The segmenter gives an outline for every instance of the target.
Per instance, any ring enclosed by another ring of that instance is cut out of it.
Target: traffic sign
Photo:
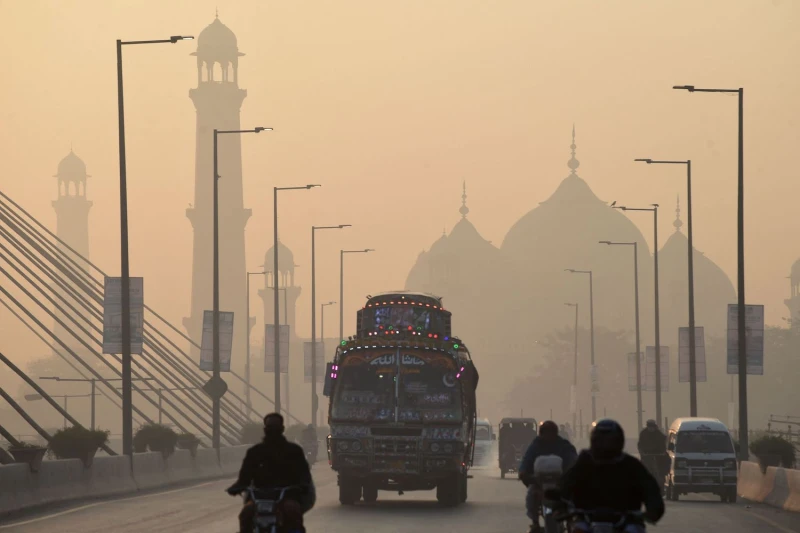
[[[220,377],[213,377],[201,388],[213,399],[221,399],[227,391],[228,387],[225,381]]]

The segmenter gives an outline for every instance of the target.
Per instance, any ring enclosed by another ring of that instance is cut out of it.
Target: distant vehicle
[[[737,496],[737,462],[733,442],[727,427],[720,420],[708,418],[682,418],[674,421],[669,429],[667,449],[671,460],[671,466],[666,486],[667,498],[676,502],[681,494],[696,493],[713,493],[719,495],[723,502],[735,503]]]
[[[526,450],[537,434],[539,425],[535,418],[503,418],[499,424],[498,439],[498,458],[501,478],[505,478],[506,474],[510,472],[516,473]]]
[[[403,491],[436,489],[437,500],[444,505],[456,505],[467,500],[467,473],[472,464],[476,427],[476,392],[478,375],[465,344],[451,334],[451,314],[442,308],[441,299],[431,295],[406,292],[393,292],[369,297],[366,306],[357,313],[357,336],[342,341],[337,350],[328,380],[330,397],[329,412],[330,427],[329,456],[332,467],[338,474],[340,504],[351,505],[360,500],[370,504],[378,499],[378,490]]]
[[[485,465],[491,455],[496,439],[496,434],[494,433],[492,423],[487,419],[479,419],[476,425],[475,450],[473,460],[474,465],[479,466]]]

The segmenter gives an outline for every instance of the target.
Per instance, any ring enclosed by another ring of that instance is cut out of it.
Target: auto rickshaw
[[[538,433],[538,422],[533,418],[504,418],[500,421],[498,435],[498,453],[501,478],[505,478],[507,472],[517,472],[526,450]]]

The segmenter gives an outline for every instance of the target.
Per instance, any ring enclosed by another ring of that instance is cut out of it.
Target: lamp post
[[[737,293],[738,321],[737,325],[738,335],[738,371],[739,393],[739,434],[740,452],[742,460],[746,460],[749,454],[748,439],[746,344],[745,301],[744,246],[744,186],[743,163],[743,88],[733,89],[700,89],[693,86],[688,85],[684,86],[674,86],[673,89],[686,90],[690,92],[733,93],[738,94],[738,174],[737,185],[738,191],[737,214]]]
[[[127,199],[127,181],[123,86],[122,47],[125,45],[175,43],[182,40],[192,40],[193,36],[172,36],[167,39],[139,41],[128,41],[116,40],[117,77],[118,89],[118,121],[120,181],[120,244],[121,266],[121,304],[122,366],[121,370],[122,378],[122,431],[123,455],[132,455],[133,451],[132,373],[130,313],[130,285]]]
[[[634,254],[634,270],[635,316],[636,359],[637,401],[637,414],[638,430],[641,430],[643,426],[642,421],[642,407],[641,382],[640,339],[639,316],[638,278],[638,242],[623,242],[599,241],[600,244],[605,244],[611,246],[618,245],[629,246],[633,246]]]
[[[589,277],[589,293],[590,315],[590,347],[591,360],[592,378],[595,379],[596,370],[595,361],[594,325],[593,318],[593,272],[590,270],[585,270],[565,269],[565,271],[574,274],[587,274]],[[597,420],[596,415],[596,395],[593,384],[591,387],[592,407],[592,421]]]
[[[312,425],[316,426],[318,406],[316,379],[316,291],[315,266],[315,235],[317,230],[343,229],[352,226],[349,224],[342,224],[333,226],[312,226],[311,231],[311,254],[312,258],[311,269],[311,307],[312,311],[311,316],[311,355],[311,415]]]
[[[660,319],[659,296],[658,245],[658,204],[651,204],[652,208],[632,208],[624,206],[614,206],[624,211],[640,211],[653,212],[654,234],[654,297],[655,307],[654,311],[655,321],[655,385],[656,389],[655,393],[656,403],[656,421],[660,426],[662,421],[661,370],[660,345]]]
[[[335,301],[329,301],[329,302],[321,304],[320,309],[321,322],[320,329],[320,337],[323,344],[323,357],[324,355],[324,311],[326,306],[328,306],[338,303]],[[316,415],[314,424],[316,424]],[[315,415],[317,414],[315,411]]]
[[[218,196],[218,184],[220,177],[218,170],[218,135],[225,134],[259,133],[263,131],[272,131],[272,128],[256,127],[250,130],[213,130],[213,306],[212,351],[213,357],[212,362],[213,376],[212,380],[222,387],[218,390],[215,390],[212,396],[212,446],[216,449],[220,449],[221,398],[227,388],[221,383],[220,370],[219,306],[219,219]],[[249,330],[249,317],[247,315],[245,329]],[[249,308],[246,314],[249,315]]]
[[[62,398],[64,401],[64,409],[65,413],[68,413],[68,398],[76,398],[89,397],[93,394],[83,394],[81,395],[50,395],[51,398]],[[43,396],[39,394],[29,394],[24,396],[27,401],[35,401],[42,400]],[[63,426],[65,429],[67,425],[67,419],[65,416]]]
[[[574,344],[574,360],[573,383],[573,391],[571,394],[571,408],[572,410],[573,428],[577,428],[577,395],[578,365],[578,327],[579,305],[578,303],[566,303],[563,305],[575,308]]]
[[[274,351],[275,355],[274,370],[274,399],[276,412],[280,413],[281,409],[280,385],[280,344],[279,293],[279,272],[278,268],[279,260],[278,237],[278,192],[292,190],[306,190],[322,186],[318,184],[308,184],[304,186],[286,187],[274,187],[274,237],[273,248],[274,252],[273,277],[274,301]]]
[[[340,298],[339,302],[340,306],[340,325],[339,323],[340,343],[344,338],[343,329],[344,317],[343,313],[344,309],[343,298],[344,274],[343,270],[344,266],[344,255],[354,253],[367,253],[375,251],[374,249],[365,249],[361,250],[340,250]]]
[[[667,160],[635,159],[635,161],[650,164],[677,164],[686,165],[687,171],[687,225],[688,285],[689,331],[689,343],[690,416],[697,417],[697,387],[696,364],[696,341],[694,296],[693,243],[692,202],[691,167],[691,160]]]
[[[252,409],[251,398],[251,376],[250,343],[250,333],[251,333],[249,324],[250,316],[250,276],[255,275],[266,275],[266,271],[259,272],[246,272],[246,297],[247,321],[245,330],[246,332],[246,355],[245,378],[245,400],[247,407],[248,417],[249,417]]]

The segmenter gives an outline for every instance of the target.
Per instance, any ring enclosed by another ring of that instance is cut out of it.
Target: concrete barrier
[[[223,473],[218,460],[216,449],[199,449],[194,460],[196,478],[201,479],[215,477],[221,477]]]
[[[249,446],[243,444],[242,446],[228,447],[220,449],[220,465],[224,475],[236,475],[239,471],[246,453]]]
[[[131,459],[126,456],[104,456],[100,457],[95,457],[90,472],[88,495],[95,496],[103,496],[121,494],[137,491],[137,486],[131,473]]]
[[[796,512],[800,512],[800,470],[786,470],[788,480],[789,494],[784,504],[783,508],[786,510]]]
[[[162,454],[159,452],[151,452],[147,453],[138,453],[133,455],[132,464],[133,462],[132,470],[133,478],[138,489],[143,490],[160,487],[169,484],[170,481],[167,474],[167,466]]]
[[[757,502],[763,503],[790,511],[800,512],[800,470],[768,467],[764,474],[757,463],[749,462],[742,462],[740,466],[738,485],[738,494],[744,498]]]
[[[44,461],[38,473],[32,476],[33,485],[38,489],[38,501],[43,504],[77,498],[87,497],[90,483],[91,470],[84,467],[82,461],[74,459],[66,460]]]
[[[38,491],[31,480],[32,474],[27,464],[12,464],[0,466],[0,515],[8,512],[33,506],[38,503]]]
[[[177,450],[166,459],[167,475],[169,481],[173,483],[182,482],[194,479],[198,477],[195,467],[195,463],[189,450]]]

